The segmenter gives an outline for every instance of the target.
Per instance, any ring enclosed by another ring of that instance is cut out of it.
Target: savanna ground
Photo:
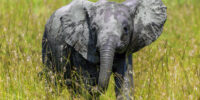
[[[149,46],[134,54],[133,58],[134,62],[134,66],[135,98],[137,100],[144,100],[148,99],[153,100],[200,100],[200,19],[200,0],[165,0],[163,1],[168,8],[168,19],[165,25],[163,34],[161,36],[158,40]],[[9,99],[20,99],[32,99],[36,100],[45,99],[49,100],[56,99],[85,99],[81,97],[72,98],[66,87],[62,87],[62,90],[55,89],[47,86],[45,80],[38,77],[38,74],[43,68],[41,57],[41,42],[45,24],[50,15],[58,8],[65,5],[71,1],[65,0],[0,0],[0,99],[4,100]],[[105,95],[100,96],[102,100],[111,100],[115,99],[114,86],[114,82],[111,78],[109,88]]]

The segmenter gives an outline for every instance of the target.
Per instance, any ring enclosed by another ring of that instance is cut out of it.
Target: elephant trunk
[[[100,70],[98,82],[98,87],[101,92],[103,92],[107,89],[108,85],[112,70],[114,56],[116,45],[115,41],[113,40],[115,39],[110,38],[105,44],[100,47]]]

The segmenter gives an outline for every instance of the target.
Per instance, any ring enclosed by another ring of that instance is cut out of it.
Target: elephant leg
[[[69,86],[70,84],[71,86],[71,81],[68,81],[71,79],[72,63],[70,62],[71,60],[71,50],[68,46],[67,48],[67,45],[59,45],[56,49],[56,53],[55,58],[56,56],[55,60],[56,58],[56,69],[60,74],[61,79],[65,79],[65,84]]]
[[[131,100],[133,99],[134,91],[133,73],[131,72],[133,72],[132,67],[132,55],[129,55],[128,57],[120,59],[121,60],[117,60],[119,61],[114,65],[115,70],[114,74],[115,73],[114,77],[115,81],[115,89],[117,100]]]
[[[78,52],[74,51],[72,51],[72,61],[74,66],[73,67],[73,72],[76,72],[73,74],[73,78],[75,78],[75,82],[78,84],[74,85],[77,89],[77,93],[79,92],[78,89],[80,89],[80,93],[85,91],[86,90],[92,95],[95,97],[96,97],[96,94],[94,93],[95,89],[94,86],[96,86],[98,82],[99,70],[99,66],[93,63],[91,63],[84,59]]]
[[[46,69],[45,67],[44,71],[46,75],[46,76],[50,82],[55,84],[56,86],[60,80],[67,79],[65,80],[60,83],[65,83],[66,85],[70,85],[71,83],[71,82],[67,80],[71,78],[71,63],[69,62],[70,60],[70,48],[67,47],[67,45],[56,44],[50,43],[52,42],[48,42],[44,45],[43,49],[44,55],[43,54],[44,59],[43,57],[43,62],[46,66]],[[51,76],[53,76],[56,78],[51,78]]]

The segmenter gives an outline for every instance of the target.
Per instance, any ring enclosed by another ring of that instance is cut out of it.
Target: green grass
[[[165,25],[163,34],[161,36],[156,42],[134,54],[134,65],[135,97],[136,100],[144,100],[148,99],[153,100],[200,100],[200,19],[200,0],[164,0],[164,2],[168,8],[168,19]],[[12,99],[16,100],[17,99],[33,99],[37,100],[44,99],[70,99],[71,96],[66,87],[58,87],[59,91],[45,85],[45,79],[40,79],[37,74],[41,71],[43,67],[41,59],[41,41],[46,21],[54,11],[62,6],[63,6],[70,2],[66,0],[1,0],[0,3],[0,100]],[[110,82],[109,88],[106,94],[101,96],[101,100],[111,100],[115,99],[114,89],[113,85],[114,83],[113,78]],[[73,99],[84,99],[83,97]],[[57,91],[56,93],[52,93],[52,91]]]

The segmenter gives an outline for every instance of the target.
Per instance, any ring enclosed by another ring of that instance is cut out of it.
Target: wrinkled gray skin
[[[117,99],[132,99],[133,93],[133,84],[132,53],[133,53],[148,45],[154,41],[159,37],[162,32],[163,26],[166,20],[166,8],[163,4],[161,0],[128,0],[120,4],[113,2],[108,2],[105,0],[101,0],[96,3],[91,2],[84,0],[73,0],[70,4],[59,9],[54,13],[48,21],[46,25],[42,43],[42,50],[43,62],[48,67],[58,72],[65,68],[65,79],[71,79],[71,72],[75,70],[77,72],[82,76],[87,89],[91,92],[91,88],[87,87],[87,85],[93,86],[97,85],[99,91],[103,92],[107,89],[111,73],[114,73],[115,85],[116,83],[115,90]],[[66,64],[67,60],[68,57],[72,64]]]

